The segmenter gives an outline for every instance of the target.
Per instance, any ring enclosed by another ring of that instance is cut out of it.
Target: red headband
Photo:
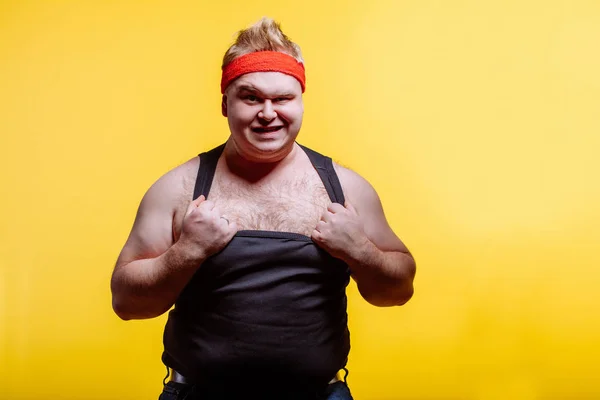
[[[294,77],[300,82],[303,93],[305,89],[305,72],[304,65],[291,56],[282,52],[272,51],[258,51],[243,55],[235,59],[223,68],[221,87],[221,93],[223,93],[229,84],[234,80],[244,74],[255,72],[280,72]]]

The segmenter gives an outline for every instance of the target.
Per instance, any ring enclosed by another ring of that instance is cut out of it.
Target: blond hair
[[[289,39],[282,31],[279,24],[270,18],[264,17],[251,26],[238,32],[237,37],[233,45],[232,44],[223,57],[222,69],[236,58],[245,54],[260,51],[277,51],[288,54],[293,57],[301,63],[304,63],[301,52],[300,47]]]

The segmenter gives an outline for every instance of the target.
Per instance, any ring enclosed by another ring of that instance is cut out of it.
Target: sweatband
[[[303,64],[299,62],[293,57],[285,53],[274,51],[255,51],[236,58],[222,69],[221,92],[222,94],[230,83],[242,75],[255,72],[280,72],[291,76],[295,78],[300,82],[303,94],[305,90],[305,69]]]

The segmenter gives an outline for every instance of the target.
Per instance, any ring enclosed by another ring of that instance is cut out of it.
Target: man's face
[[[303,111],[302,91],[300,83],[294,77],[278,72],[256,72],[241,76],[228,87],[223,98],[223,115],[227,117],[231,133],[231,137],[239,153],[253,161],[267,161],[272,157],[291,147],[299,132],[302,123]]]

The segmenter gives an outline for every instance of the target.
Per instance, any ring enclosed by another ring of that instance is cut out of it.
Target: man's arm
[[[336,169],[345,193],[346,207],[333,203],[320,223],[314,236],[318,243],[335,256],[345,261],[349,266],[361,296],[371,304],[382,307],[404,305],[412,296],[414,291],[413,282],[416,271],[416,263],[408,249],[393,231],[386,220],[380,199],[373,187],[363,178],[351,170],[336,165]]]
[[[177,204],[178,192],[182,189],[177,171],[171,171],[154,183],[146,193],[141,202],[130,234],[117,260],[111,281],[112,301],[113,309],[118,316],[125,320],[151,318],[161,315],[173,305],[176,298],[195,270],[195,260],[187,255],[180,246],[173,246],[173,218]]]
[[[175,170],[161,177],[145,194],[141,202],[129,237],[118,258],[111,280],[112,302],[115,313],[124,320],[153,318],[162,314],[170,309],[199,266],[211,255],[226,245],[231,239],[236,230],[235,224],[228,225],[212,202],[205,200],[203,196],[191,202],[186,211],[179,239],[174,243],[173,236],[173,218],[183,190],[182,185],[181,170]]]

